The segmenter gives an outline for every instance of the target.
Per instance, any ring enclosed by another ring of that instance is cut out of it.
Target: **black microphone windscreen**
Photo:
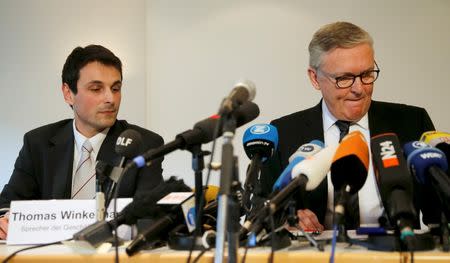
[[[362,133],[358,131],[354,131],[343,138],[334,155],[332,164],[330,169],[332,182],[335,189],[340,189],[348,185],[350,188],[349,194],[353,194],[359,191],[363,186],[367,177],[369,161],[369,156],[368,147]]]
[[[127,159],[131,159],[135,157],[143,152],[143,149],[141,148],[143,143],[142,136],[138,131],[131,129],[127,129],[120,134],[117,140],[115,148],[115,152],[120,155],[126,157]]]
[[[124,208],[122,212],[125,217],[125,224],[134,224],[138,219],[147,217],[156,218],[167,212],[163,207],[156,204],[158,201],[170,193],[175,192],[190,192],[193,190],[188,186],[180,178],[179,180],[174,177],[170,177],[167,181],[161,182],[160,184],[150,191],[136,196],[134,201]]]
[[[401,229],[407,226],[412,227],[413,221],[416,217],[416,212],[412,201],[413,195],[413,182],[405,161],[398,137],[393,133],[386,133],[375,136],[371,138],[371,149],[375,173],[378,183],[381,198],[392,225],[396,225]]]
[[[114,166],[102,160],[98,160],[95,168],[97,180],[98,180],[100,184],[103,184],[108,178],[112,171],[114,167]]]
[[[412,195],[412,179],[407,167],[406,160],[404,159],[402,149],[398,137],[392,133],[387,133],[375,136],[371,138],[371,149],[377,181],[380,186],[380,190],[382,197],[396,189],[400,188]]]
[[[236,127],[239,127],[257,118],[260,112],[257,104],[250,102],[245,102],[231,114],[236,118]],[[220,121],[220,116],[214,114],[214,116],[198,122],[194,125],[194,130],[198,130],[202,134],[200,143],[208,143],[214,139],[214,132],[218,121]],[[221,127],[219,127],[219,131],[222,131]],[[219,132],[219,137],[221,134]]]
[[[331,177],[333,185],[335,189],[339,189],[347,184],[351,186],[350,194],[354,194],[360,190],[363,186],[366,180],[367,174],[367,169],[357,156],[353,155],[349,155],[334,161],[331,167]]]

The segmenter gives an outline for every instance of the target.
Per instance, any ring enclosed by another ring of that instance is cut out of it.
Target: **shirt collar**
[[[82,146],[85,141],[85,140],[89,140],[91,144],[93,149],[93,153],[96,154],[98,153],[103,142],[110,128],[106,128],[102,131],[90,138],[87,138],[83,135],[76,129],[75,120],[74,118],[73,123],[73,130],[75,141],[76,148],[77,148],[80,153],[81,151]]]

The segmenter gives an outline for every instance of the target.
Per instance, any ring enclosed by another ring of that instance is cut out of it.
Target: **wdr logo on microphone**
[[[396,154],[394,146],[392,145],[392,141],[386,141],[380,143],[381,149],[381,153],[380,151],[382,161],[383,163],[383,167],[386,168],[390,167],[397,166],[399,165],[399,161]]]
[[[250,132],[253,134],[265,134],[269,132],[270,130],[270,126],[268,125],[255,125],[251,127]]]

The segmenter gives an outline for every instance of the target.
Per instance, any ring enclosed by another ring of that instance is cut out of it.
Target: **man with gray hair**
[[[359,130],[369,143],[372,136],[388,132],[396,133],[402,145],[407,142],[419,139],[422,133],[434,129],[433,124],[425,109],[402,104],[373,101],[372,94],[375,82],[379,76],[380,70],[375,60],[372,37],[363,29],[351,23],[345,22],[336,22],[324,26],[315,33],[309,45],[310,60],[307,73],[313,87],[322,93],[322,100],[314,107],[285,116],[272,121],[273,125],[277,127],[279,134],[279,145],[278,150],[272,159],[263,167],[261,177],[261,190],[256,197],[267,197],[272,191],[272,187],[277,178],[288,164],[290,156],[302,145],[316,139],[323,141],[327,145],[339,143],[345,133]],[[334,207],[334,191],[329,174],[314,191],[309,192],[298,206],[299,225],[305,230],[320,231],[332,228],[332,218]],[[349,229],[357,227],[361,224],[369,224],[378,223],[379,217],[385,214],[376,182],[372,165],[370,164],[367,179],[364,185],[357,195],[352,197],[356,204],[356,212],[345,219]],[[416,202],[416,208],[423,208],[422,204]]]

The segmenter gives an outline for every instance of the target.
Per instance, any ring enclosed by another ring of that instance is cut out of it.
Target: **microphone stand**
[[[240,205],[239,198],[236,191],[242,187],[239,181],[239,173],[238,160],[236,155],[233,159],[234,161],[234,167],[232,179],[230,199],[228,204],[230,213],[229,216],[230,219],[227,226],[228,248],[229,262],[237,262],[237,258],[238,258],[237,254],[239,245],[240,214],[241,209]]]
[[[195,144],[188,147],[186,149],[192,153],[192,168],[194,172],[195,178],[195,227],[196,227],[192,234],[187,236],[179,235],[169,238],[168,246],[173,249],[184,250],[203,249],[201,238],[204,231],[202,221],[203,209],[204,203],[202,199],[204,198],[203,193],[203,174],[202,172],[204,168],[204,157],[210,153],[207,151],[203,151],[201,148],[201,144]]]
[[[337,241],[342,242],[349,243],[350,239],[348,236],[347,231],[345,224],[345,213],[348,211],[345,211],[345,207],[350,197],[350,193],[348,192],[349,188],[348,184],[345,188],[344,186],[340,191],[339,198],[336,206],[335,207],[333,222],[333,225],[337,225],[338,231]]]
[[[221,174],[220,187],[218,201],[217,231],[216,240],[216,247],[214,259],[214,263],[220,263],[224,262],[224,255],[226,232],[226,228],[232,225],[232,223],[227,222],[229,215],[229,211],[228,211],[231,200],[231,188],[235,171],[235,160],[232,141],[236,127],[236,121],[232,116],[232,114],[227,114],[226,116],[222,116],[221,120],[223,121],[223,138],[224,142],[222,148],[222,161]],[[233,249],[229,248],[228,262],[237,262],[237,248]],[[239,242],[230,240],[236,235],[229,235],[229,243],[233,246]],[[232,217],[230,220],[234,220]]]
[[[449,235],[449,224],[446,217],[442,211],[441,216],[441,222],[440,226],[442,249],[445,252],[449,252],[450,248],[449,241],[450,240]]]
[[[261,162],[261,158],[259,153],[256,153],[253,157],[251,162],[247,170],[246,180],[244,184],[244,191],[243,200],[242,202],[247,214],[251,209],[251,194],[254,193],[255,187],[255,183],[256,185],[260,172]]]

